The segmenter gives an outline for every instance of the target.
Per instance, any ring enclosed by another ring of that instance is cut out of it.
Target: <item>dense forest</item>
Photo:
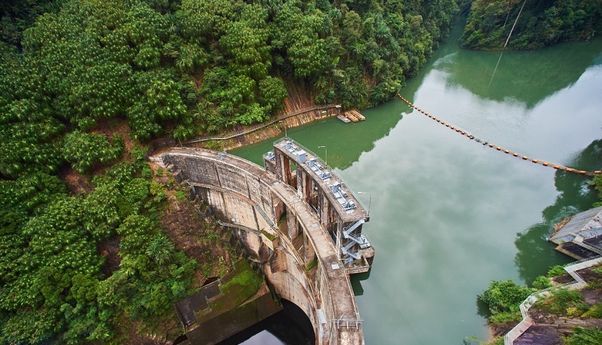
[[[350,0],[346,1],[138,0],[14,0],[2,2],[0,46],[0,270],[0,344],[85,343],[113,343],[134,342],[133,334],[156,332],[165,318],[173,317],[173,302],[194,291],[202,272],[212,268],[175,240],[165,216],[170,204],[185,199],[172,182],[157,182],[169,178],[146,162],[147,143],[164,136],[182,140],[208,132],[264,121],[280,111],[289,85],[303,85],[317,103],[340,102],[346,107],[361,107],[388,99],[421,67],[447,31],[457,7],[454,0]]]
[[[591,39],[602,30],[602,2],[598,0],[473,0],[462,39],[463,46],[475,49],[500,49],[504,46],[515,21],[516,25],[506,47],[514,49],[530,49],[542,47],[565,41],[586,40]]]

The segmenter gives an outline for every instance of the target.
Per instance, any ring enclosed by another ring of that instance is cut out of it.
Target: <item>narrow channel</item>
[[[397,99],[364,112],[368,121],[348,125],[332,119],[287,131],[288,135],[327,159],[351,188],[371,211],[371,221],[364,228],[377,253],[371,273],[353,281],[365,330],[366,343],[372,345],[446,345],[487,338],[486,320],[479,312],[475,297],[494,279],[510,279],[527,282],[546,272],[549,266],[570,261],[554,251],[546,236],[552,224],[565,215],[590,207],[596,197],[584,177],[556,173],[551,169],[525,162],[483,147],[415,113]],[[457,39],[461,27],[457,24],[452,33],[421,73],[407,83],[401,94],[426,110],[483,138],[533,157],[580,168],[600,169],[602,127],[602,39],[581,43],[569,43],[531,52],[505,52],[494,78],[489,82],[500,53],[467,51],[458,48]],[[261,155],[271,147],[271,140],[233,151],[238,155],[261,164]],[[281,340],[281,344],[299,344],[297,340]]]

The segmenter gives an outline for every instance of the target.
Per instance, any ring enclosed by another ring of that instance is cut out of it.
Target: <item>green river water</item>
[[[438,345],[461,344],[472,337],[487,339],[486,319],[479,312],[476,298],[494,278],[529,282],[553,265],[569,262],[567,258],[555,252],[545,238],[553,223],[564,216],[590,207],[596,199],[586,179],[525,162],[479,145],[412,111],[397,99],[364,112],[368,120],[354,125],[331,119],[290,130],[287,134],[325,158],[327,146],[328,162],[354,191],[366,192],[357,196],[371,212],[371,220],[363,229],[377,252],[371,273],[352,279],[365,329],[366,343],[370,345]],[[492,74],[500,53],[461,50],[456,43],[457,28],[421,72],[400,93],[428,111],[482,138],[532,157],[581,168],[601,168],[602,162],[602,133],[602,40],[585,43],[571,43],[531,52],[505,52],[493,80]],[[233,151],[238,155],[261,164],[261,155],[270,149],[271,140]]]

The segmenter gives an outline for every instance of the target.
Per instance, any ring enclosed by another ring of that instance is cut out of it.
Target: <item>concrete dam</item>
[[[316,345],[346,344],[364,344],[363,327],[349,279],[350,275],[369,271],[375,252],[362,230],[363,224],[369,221],[369,215],[347,187],[315,154],[286,137],[274,144],[273,150],[264,155],[265,168],[238,157],[221,152],[195,148],[173,148],[153,156],[152,160],[170,170],[178,181],[189,186],[192,194],[211,207],[225,225],[232,229],[250,254],[250,259],[260,265],[268,281],[279,296],[295,304],[306,314],[313,328]]]

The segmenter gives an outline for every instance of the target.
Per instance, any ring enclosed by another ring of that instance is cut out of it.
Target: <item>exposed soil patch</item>
[[[563,275],[552,278],[553,282],[559,284],[563,285],[566,284],[573,282],[574,282],[574,280],[572,276],[571,276],[567,273],[563,274]]]
[[[586,288],[581,291],[581,293],[585,302],[589,305],[593,305],[602,302],[602,289],[588,288]]]
[[[313,96],[309,91],[311,88],[297,81],[286,80],[285,83],[288,94],[284,101],[284,105],[283,110],[279,115],[280,116],[286,113],[295,111],[303,108],[312,106],[315,104],[313,100]]]
[[[104,257],[105,260],[102,268],[102,272],[105,277],[109,277],[114,271],[118,270],[120,263],[121,259],[119,253],[120,236],[114,236],[110,238],[102,241],[98,243],[97,248],[99,254]]]
[[[542,324],[551,324],[556,323],[559,318],[559,316],[550,313],[544,310],[543,310],[537,306],[533,306],[529,311],[529,314],[535,323]]]
[[[589,318],[584,319],[574,318],[560,317],[543,313],[539,310],[531,310],[529,313],[536,323],[532,326],[513,343],[517,345],[524,345],[531,344],[535,345],[562,344],[561,337],[570,335],[576,328],[602,328],[602,320]]]
[[[599,288],[602,288],[602,274],[595,271],[598,269],[602,267],[602,266],[596,266],[590,268],[584,269],[577,272],[584,280],[588,282],[588,284],[593,285]]]
[[[535,325],[530,328],[518,338],[514,342],[515,345],[561,345],[562,342],[557,329],[553,327],[545,325]]]
[[[64,168],[59,174],[59,176],[64,182],[71,193],[72,194],[76,195],[89,193],[93,189],[92,185],[88,176],[79,173],[71,168]]]
[[[170,197],[168,206],[163,214],[161,218],[161,223],[164,229],[168,231],[168,235],[180,250],[184,251],[188,255],[200,261],[207,259],[208,256],[226,254],[228,253],[215,247],[209,248],[200,237],[207,234],[208,230],[207,228],[213,225],[206,223],[204,219],[200,216],[199,211],[192,203],[187,200],[178,200],[174,197]]]
[[[91,132],[93,133],[102,134],[110,138],[122,137],[124,144],[124,152],[126,156],[126,159],[130,159],[129,155],[132,150],[136,144],[135,140],[131,136],[131,132],[127,120],[123,119],[111,118],[113,119],[104,119],[97,121],[97,124]]]
[[[602,319],[598,319],[588,318],[583,319],[565,318],[559,318],[559,319],[556,325],[560,334],[566,336],[571,334],[575,328],[595,328],[602,329]]]

